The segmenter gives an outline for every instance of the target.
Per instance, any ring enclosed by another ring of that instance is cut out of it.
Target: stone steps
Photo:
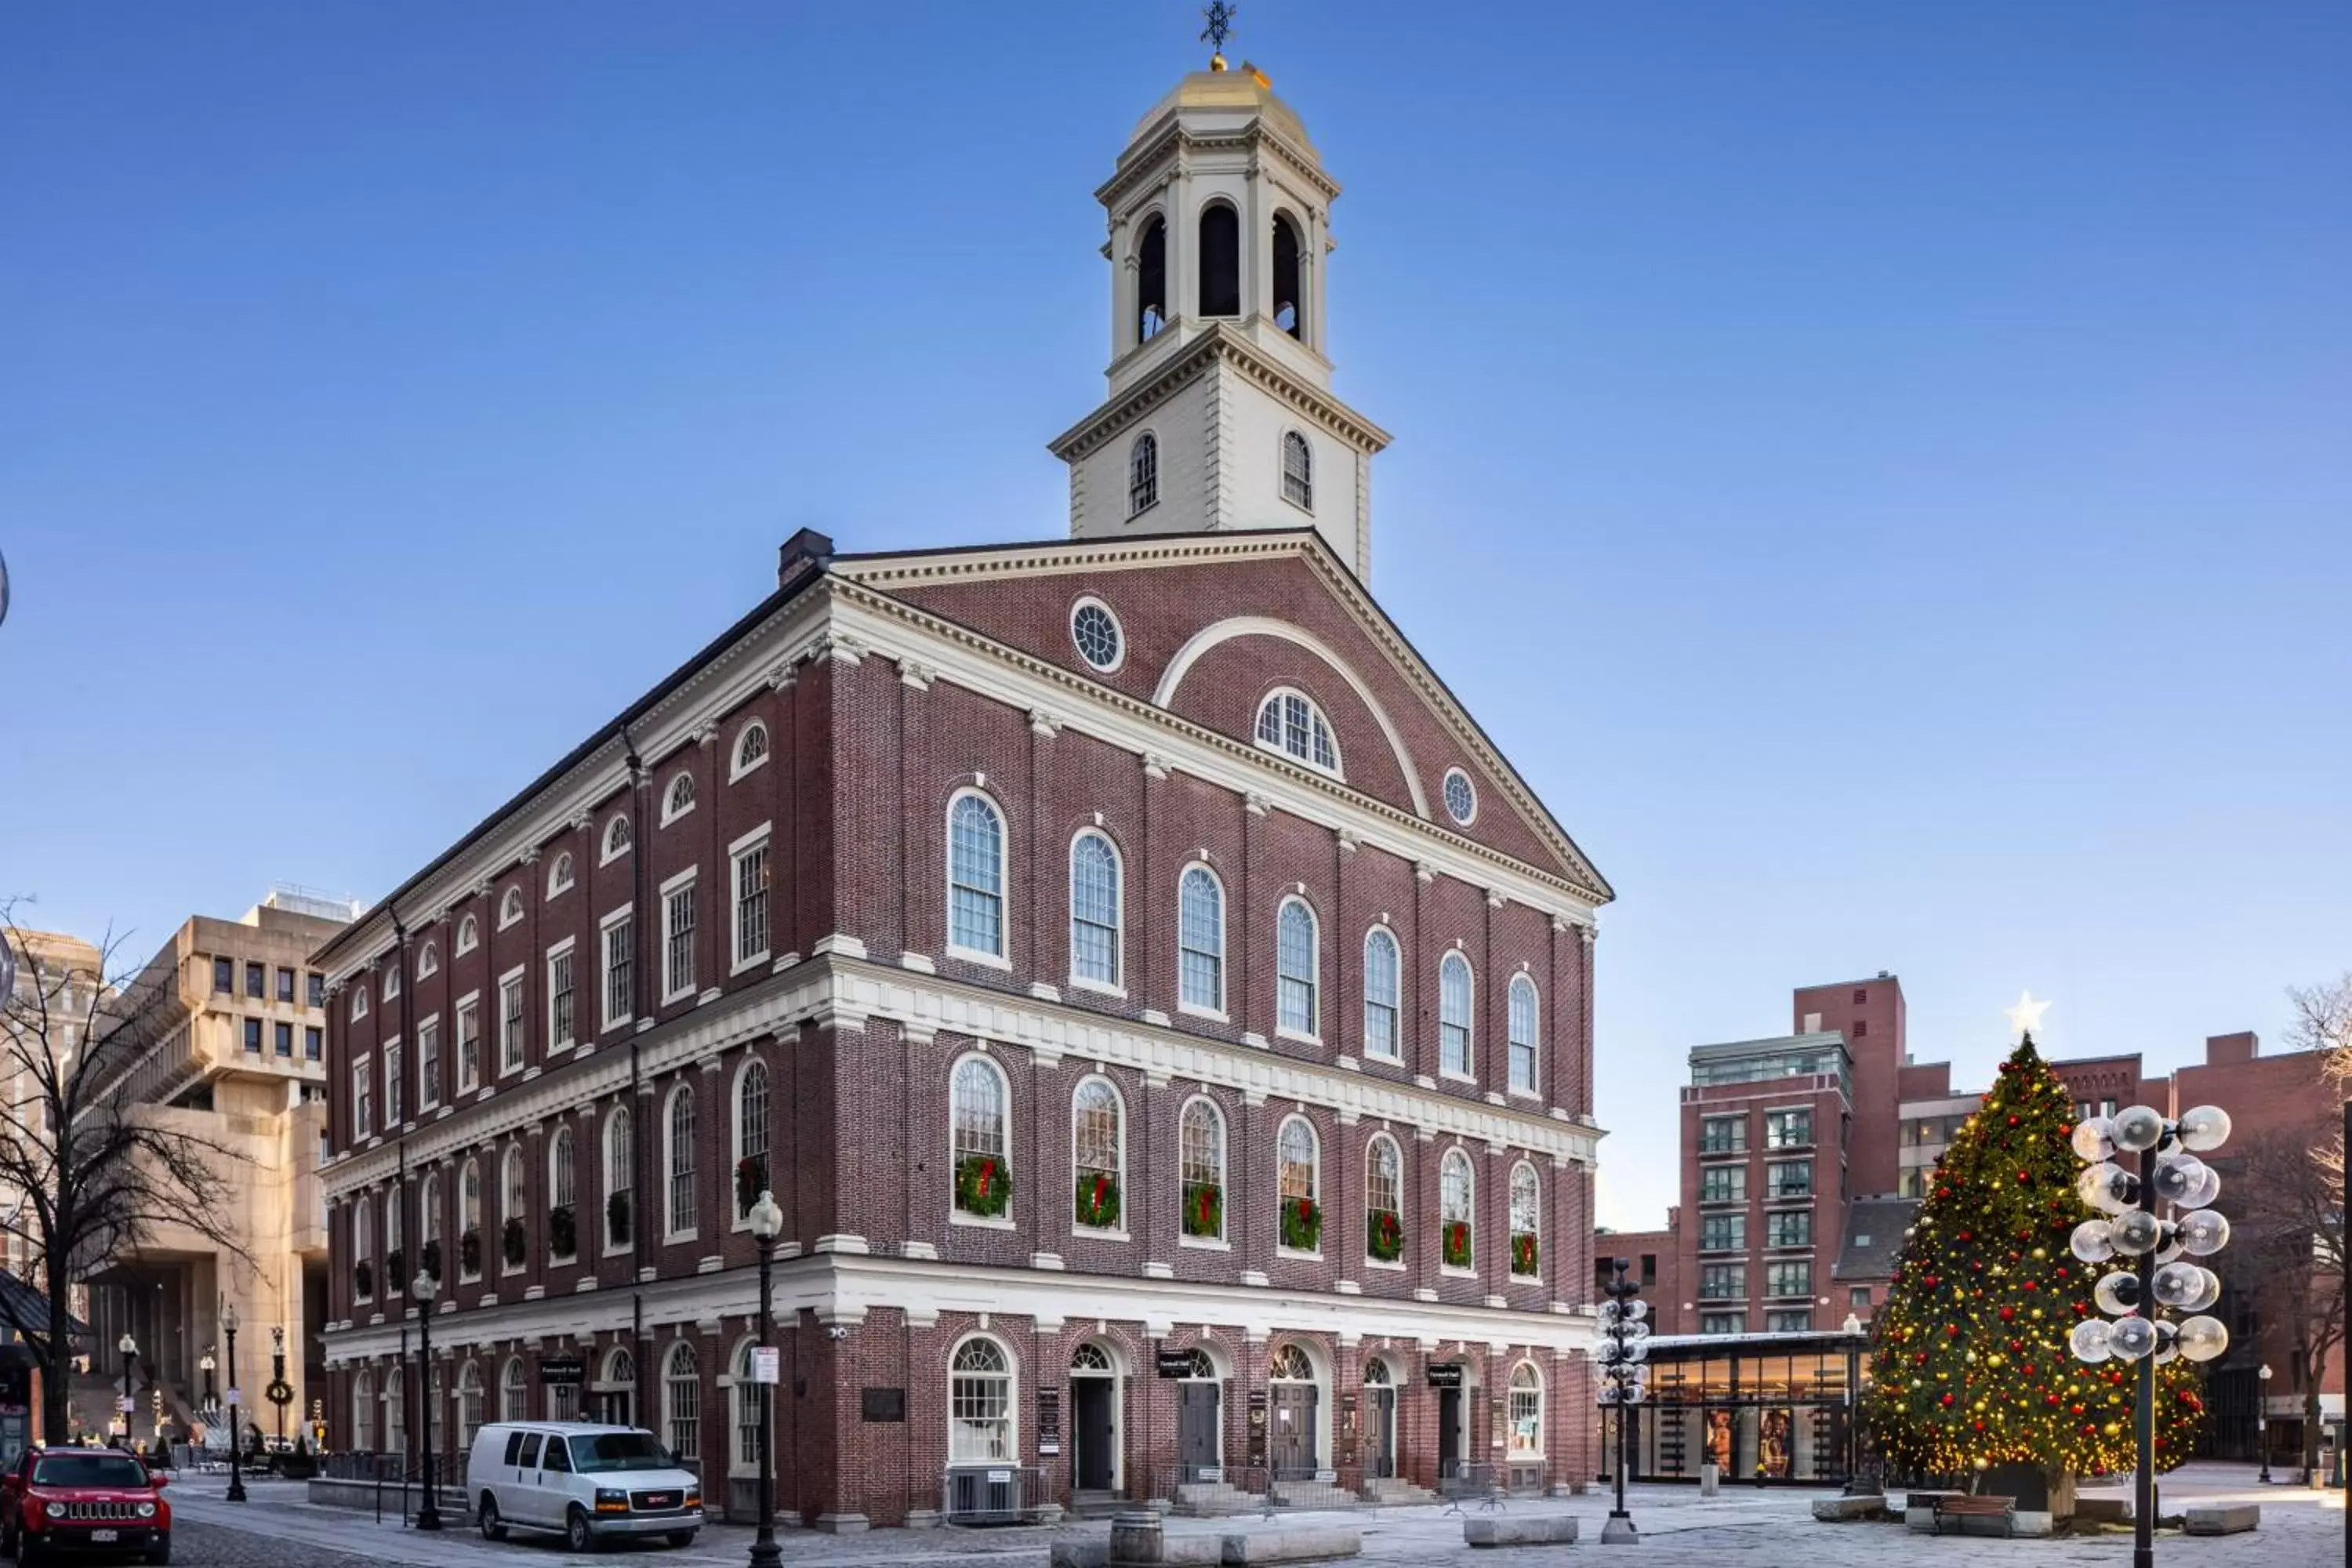
[[[1264,1511],[1265,1505],[1263,1498],[1236,1489],[1225,1482],[1185,1482],[1176,1487],[1172,1510],[1178,1514],[1194,1517],[1221,1517]]]
[[[1379,1478],[1367,1480],[1362,1489],[1362,1500],[1376,1506],[1407,1506],[1432,1503],[1441,1500],[1434,1491],[1400,1478]]]

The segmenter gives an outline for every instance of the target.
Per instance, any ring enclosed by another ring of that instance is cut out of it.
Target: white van
[[[561,1533],[569,1551],[586,1552],[600,1541],[663,1534],[673,1547],[690,1546],[703,1520],[699,1481],[642,1428],[590,1423],[500,1422],[481,1426],[469,1451],[466,1489],[485,1540],[503,1541],[510,1528]]]

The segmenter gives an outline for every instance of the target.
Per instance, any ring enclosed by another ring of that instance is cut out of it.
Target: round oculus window
[[[1467,774],[1458,768],[1447,771],[1443,783],[1444,800],[1450,816],[1459,824],[1466,826],[1474,820],[1476,813],[1476,795]]]
[[[1123,650],[1120,627],[1109,610],[1097,600],[1081,600],[1073,611],[1071,625],[1074,644],[1088,665],[1098,670],[1110,671],[1120,664]]]

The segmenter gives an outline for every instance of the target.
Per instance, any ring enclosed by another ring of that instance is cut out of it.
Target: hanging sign
[[[780,1382],[781,1352],[778,1347],[761,1346],[753,1348],[751,1354],[751,1380],[754,1384],[772,1385]]]
[[[1429,1363],[1425,1369],[1426,1386],[1441,1389],[1458,1389],[1464,1386],[1464,1365],[1459,1363]]]
[[[585,1358],[578,1355],[543,1357],[539,1363],[539,1381],[542,1386],[577,1385],[585,1381]]]
[[[1191,1376],[1194,1369],[1194,1352],[1190,1350],[1171,1350],[1163,1348],[1157,1352],[1156,1365],[1158,1376],[1166,1379],[1181,1379]]]

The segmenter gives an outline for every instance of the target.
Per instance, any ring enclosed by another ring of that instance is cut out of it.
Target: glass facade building
[[[1633,1480],[1697,1481],[1702,1464],[1716,1463],[1724,1483],[1842,1484],[1861,1455],[1852,1420],[1867,1377],[1867,1334],[1839,1332],[1654,1337],[1650,1342],[1650,1399],[1633,1412]],[[1605,1411],[1605,1463],[1614,1465],[1617,1411]]]

